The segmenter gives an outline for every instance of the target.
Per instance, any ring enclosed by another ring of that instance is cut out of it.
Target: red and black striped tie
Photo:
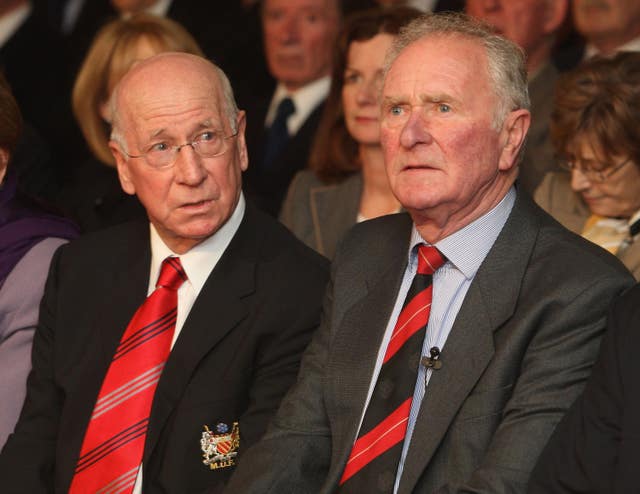
[[[187,277],[178,258],[170,257],[163,261],[156,288],[138,309],[124,332],[103,382],[85,435],[69,493],[73,494],[90,493],[131,493],[134,485],[142,457],[153,397],[165,363],[168,357],[175,328],[177,309],[177,291]]]
[[[431,307],[432,293],[432,275],[446,260],[435,247],[422,245],[418,249],[418,268],[407,295],[386,350],[382,366],[359,432],[342,476],[338,493],[356,493],[392,492],[407,427],[422,348]]]

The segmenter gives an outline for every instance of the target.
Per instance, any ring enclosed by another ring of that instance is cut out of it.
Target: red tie
[[[446,260],[435,247],[422,245],[418,249],[418,269],[407,295],[386,350],[382,366],[359,432],[359,436],[354,444],[340,482],[339,493],[391,492],[392,490],[406,432],[423,342],[429,317],[432,297],[432,275]]]
[[[69,492],[73,494],[99,493],[131,493],[142,458],[151,407],[156,387],[168,356],[175,328],[177,309],[177,290],[187,278],[178,258],[170,257],[163,261],[156,288],[138,309],[125,331],[117,348],[101,387],[84,439]]]

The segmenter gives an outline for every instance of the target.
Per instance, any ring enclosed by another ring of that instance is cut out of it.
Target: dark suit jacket
[[[265,171],[261,165],[266,144],[267,131],[264,124],[271,96],[249,104],[244,108],[247,113],[246,142],[249,155],[252,163],[244,175],[243,182],[245,192],[248,198],[261,209],[274,216],[278,215],[290,183],[296,173],[307,166],[309,152],[319,123],[324,104],[318,105],[295,135],[291,137],[283,151],[277,155],[269,169]]]
[[[519,193],[511,215],[473,280],[441,354],[443,367],[432,375],[417,420],[398,493],[524,493],[530,471],[553,428],[582,388],[596,355],[609,301],[634,280],[616,258],[568,231],[535,206],[525,194]],[[331,493],[337,486],[357,431],[380,344],[404,271],[412,221],[407,214],[398,214],[362,223],[352,229],[335,257],[322,325],[306,352],[298,380],[282,404],[264,439],[245,455],[226,490],[230,493]]]
[[[640,483],[638,479],[638,458],[640,454],[640,394],[638,384],[640,373],[640,360],[637,355],[640,348],[640,284],[616,301],[609,318],[607,334],[603,341],[600,354],[584,392],[558,426],[534,470],[528,492],[532,494],[554,494],[558,493],[577,494],[629,494],[640,493]]]
[[[281,225],[254,209],[248,208],[241,226],[208,279],[191,310],[165,366],[155,394],[143,458],[144,493],[171,493],[218,492],[231,472],[231,468],[211,470],[202,463],[200,440],[204,425],[240,422],[240,454],[261,437],[272,414],[297,373],[300,356],[318,322],[319,307],[327,276],[326,261],[293,238]],[[28,382],[28,395],[18,424],[0,456],[0,476],[3,493],[24,493],[67,492],[89,418],[112,355],[130,318],[146,296],[150,261],[148,223],[129,223],[85,237],[60,249],[54,259],[44,295],[33,354],[33,369]]]
[[[9,83],[24,118],[36,130],[30,129],[27,136],[30,147],[33,139],[42,140],[46,144],[37,146],[52,153],[46,157],[46,165],[33,169],[34,175],[24,182],[25,190],[40,197],[52,198],[58,191],[58,180],[76,143],[70,137],[73,124],[70,102],[70,93],[65,85],[65,55],[61,38],[48,26],[46,17],[34,8],[24,22],[0,48],[0,68]],[[36,176],[35,172],[40,172],[41,176]]]

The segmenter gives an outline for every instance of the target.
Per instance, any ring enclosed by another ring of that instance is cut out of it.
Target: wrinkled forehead
[[[116,101],[116,110],[120,115],[124,124],[131,123],[138,125],[142,122],[157,121],[163,120],[167,122],[184,122],[194,118],[201,120],[204,118],[212,120],[222,128],[226,128],[220,86],[214,73],[208,74],[197,71],[189,71],[185,72],[173,71],[165,73],[154,71],[143,71],[123,81],[122,85],[118,90],[118,97]]]
[[[385,77],[385,91],[399,81],[408,81],[415,80],[417,83],[431,85],[436,83],[457,85],[472,81],[476,84],[484,86],[488,81],[487,53],[483,45],[474,39],[455,34],[446,34],[435,33],[427,34],[409,44],[400,51],[390,65]]]

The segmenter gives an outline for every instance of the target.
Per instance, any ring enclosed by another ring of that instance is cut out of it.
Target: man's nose
[[[202,159],[195,150],[192,144],[188,143],[183,145],[178,148],[174,168],[175,176],[177,182],[191,186],[198,186],[206,177],[207,173]]]
[[[419,144],[426,144],[430,143],[432,138],[427,128],[427,123],[424,117],[419,110],[412,110],[410,115],[403,127],[400,136],[400,144],[407,149]]]
[[[300,40],[300,21],[299,16],[289,16],[283,22],[281,31],[280,36],[281,42],[286,43],[294,43]]]

